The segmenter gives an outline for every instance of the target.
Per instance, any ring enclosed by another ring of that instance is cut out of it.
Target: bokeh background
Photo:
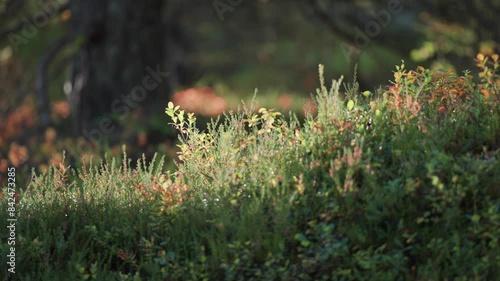
[[[0,170],[2,181],[8,166],[15,166],[25,183],[29,182],[31,169],[38,171],[62,162],[65,150],[65,166],[77,167],[92,157],[96,163],[105,156],[120,155],[124,144],[129,157],[136,158],[144,154],[149,158],[157,152],[175,160],[177,136],[163,111],[169,100],[196,114],[201,128],[205,122],[227,110],[236,110],[242,100],[249,103],[258,88],[256,103],[260,106],[294,112],[300,117],[304,115],[304,107],[311,107],[310,97],[318,85],[318,64],[325,64],[327,80],[344,75],[346,82],[352,82],[356,77],[361,90],[374,90],[388,84],[395,66],[404,60],[408,69],[420,66],[436,69],[453,69],[461,74],[464,70],[476,71],[473,59],[477,53],[492,54],[498,50],[500,39],[500,26],[495,17],[500,11],[500,1],[396,0],[287,0],[152,0],[148,1],[114,0],[1,0],[0,5]]]

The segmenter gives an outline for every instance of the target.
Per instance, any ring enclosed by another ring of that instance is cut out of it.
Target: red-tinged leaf
[[[344,128],[349,129],[351,129],[354,125],[354,123],[352,122],[345,122],[344,124]]]
[[[484,95],[485,99],[489,100],[491,95],[489,91],[486,89],[481,89],[480,92]]]

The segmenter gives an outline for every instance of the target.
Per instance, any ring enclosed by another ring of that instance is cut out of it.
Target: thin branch
[[[79,55],[75,57],[75,63],[73,66],[72,88],[68,96],[69,101],[71,110],[73,126],[73,133],[75,137],[81,134],[82,123],[85,120],[81,118],[82,111],[81,104],[81,94],[85,86],[86,86],[89,75],[88,55],[87,50],[82,50]],[[75,69],[76,66],[80,69]]]
[[[320,7],[320,5],[317,0],[308,0],[307,2],[312,9],[314,13],[331,31],[339,37],[350,45],[354,46],[354,42],[352,34],[341,29],[340,29],[338,25],[333,19],[325,10]]]
[[[18,21],[14,24],[6,29],[2,30],[0,30],[0,38],[2,38],[12,33],[16,32],[29,25],[34,25],[35,14],[33,14],[29,16],[24,16],[22,20]],[[57,9],[46,14],[46,16],[50,18],[63,12],[64,11],[69,8],[69,2],[59,6]]]
[[[47,126],[49,123],[49,103],[47,91],[47,69],[51,62],[60,50],[69,43],[70,43],[72,39],[69,35],[66,35],[56,41],[45,54],[42,58],[37,66],[36,73],[36,92],[39,100],[41,121],[43,126]]]
[[[66,66],[70,64],[70,63],[76,56],[76,54],[72,54],[64,57],[59,61],[53,67],[54,70],[48,75],[48,79],[47,79],[49,82],[54,80],[58,78],[65,69]]]
[[[476,33],[480,36],[484,36],[485,27],[497,27],[490,30],[497,31],[493,33],[495,37],[494,40],[496,41],[500,40],[500,34],[498,30],[498,25],[497,21],[484,15],[482,11],[477,7],[477,3],[468,1],[464,1],[468,12],[472,17],[472,18],[478,22],[478,25],[474,28]],[[483,3],[489,6],[486,8],[490,11],[495,11],[495,8],[490,5],[492,4]]]
[[[11,16],[17,14],[19,11],[24,5],[24,0],[7,0],[7,2],[5,5],[5,10],[4,12],[0,14],[0,24],[2,24],[7,20],[9,15]]]

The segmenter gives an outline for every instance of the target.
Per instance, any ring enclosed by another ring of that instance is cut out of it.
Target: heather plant
[[[320,85],[313,100],[317,114],[309,113],[302,123],[291,113],[288,118],[272,108],[256,108],[255,101],[212,121],[203,132],[196,125],[196,116],[169,102],[166,112],[178,134],[178,158],[175,171],[163,172],[163,161],[140,159],[133,170],[124,152],[122,162],[111,159],[75,170],[62,163],[34,177],[27,190],[21,192],[18,206],[20,222],[19,242],[20,260],[28,262],[19,265],[22,279],[147,280],[493,280],[500,272],[500,184],[500,115],[497,68],[498,56],[477,55],[477,59],[482,71],[477,81],[468,71],[462,75],[425,69],[407,70],[403,63],[397,66],[390,85],[375,91],[362,91],[357,83],[344,84],[342,77],[326,86],[323,66],[319,67]]]

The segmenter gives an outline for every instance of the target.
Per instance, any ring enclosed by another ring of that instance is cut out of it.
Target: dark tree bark
[[[70,31],[76,41],[81,43],[81,49],[73,61],[72,87],[69,96],[74,116],[74,129],[77,134],[82,134],[84,130],[99,128],[99,124],[94,122],[95,117],[110,113],[123,119],[130,111],[140,107],[146,107],[153,104],[160,105],[159,99],[167,101],[167,78],[165,66],[164,27],[162,23],[162,9],[167,1],[163,0],[150,0],[146,1],[128,0],[74,0],[69,3],[72,13]]]

